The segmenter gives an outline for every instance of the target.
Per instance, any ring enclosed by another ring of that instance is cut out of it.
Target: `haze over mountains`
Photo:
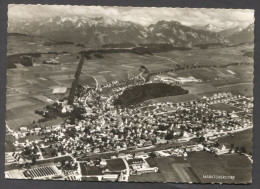
[[[165,21],[163,20],[151,25],[147,26],[140,25],[129,21],[120,21],[120,20],[107,17],[94,17],[94,18],[75,16],[55,16],[57,17],[45,18],[39,18],[28,21],[28,20],[9,19],[8,24],[8,33],[18,33],[43,36],[50,39],[60,41],[70,41],[76,43],[81,43],[91,47],[111,43],[132,43],[136,44],[141,43],[169,43],[178,46],[190,46],[194,44],[206,43],[210,43],[237,44],[241,42],[241,41],[246,42],[252,41],[254,37],[253,33],[254,25],[251,26],[243,30],[239,27],[233,28],[218,32],[219,29],[215,29],[213,25],[207,25],[203,28],[198,29],[186,26],[176,21]]]
[[[218,32],[224,29],[220,28],[219,28],[215,26],[214,26],[211,24],[208,24],[204,25],[195,25],[191,26],[192,28],[202,30],[216,32]]]
[[[218,33],[225,37],[228,37],[234,34],[234,33],[242,31],[244,28],[240,26],[237,26],[235,27],[224,30],[223,30]]]

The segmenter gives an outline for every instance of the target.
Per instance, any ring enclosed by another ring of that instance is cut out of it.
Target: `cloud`
[[[8,8],[9,8],[8,15],[9,18],[24,19],[31,19],[41,17],[66,16],[64,15],[72,16],[99,17],[104,16],[113,18],[118,19],[124,21],[130,21],[139,24],[144,25],[148,25],[153,24],[160,20],[166,20],[168,21],[173,20],[181,22],[181,23],[189,26],[194,25],[202,25],[211,24],[219,28],[224,29],[237,26],[239,25],[245,27],[254,22],[254,10],[244,9],[227,9],[183,8],[169,8],[127,7],[117,7],[95,6],[81,6],[59,5],[14,5],[10,4]]]

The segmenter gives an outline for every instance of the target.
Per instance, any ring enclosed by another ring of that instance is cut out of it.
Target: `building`
[[[52,94],[65,94],[67,91],[67,87],[56,87],[58,88],[54,88],[52,92]]]
[[[41,180],[49,179],[53,179],[62,178],[63,174],[57,167],[53,165],[54,166],[47,166],[35,168],[24,171],[23,173],[25,176],[25,177],[33,179],[43,179]]]
[[[60,62],[54,59],[49,60],[43,61],[43,64],[50,64],[55,65],[60,64]]]
[[[105,174],[104,176],[103,174],[102,181],[112,181],[113,182],[117,180],[119,175],[117,174]]]

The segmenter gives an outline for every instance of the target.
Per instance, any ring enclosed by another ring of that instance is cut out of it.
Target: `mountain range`
[[[58,17],[46,18],[39,18],[32,20],[18,20],[10,18],[8,21],[8,33],[18,33],[42,36],[52,40],[61,41],[69,41],[86,45],[86,46],[97,47],[104,44],[119,43],[132,43],[136,44],[143,43],[169,43],[178,46],[191,46],[192,44],[205,43],[219,43],[228,44],[229,40],[224,37],[221,33],[209,31],[210,30],[197,29],[183,25],[176,21],[166,21],[162,20],[148,26],[144,26],[128,21],[122,21],[107,17],[97,17],[93,18],[74,16],[56,16]],[[235,37],[231,40],[236,41]]]
[[[244,29],[240,31],[236,32],[230,36],[229,35],[228,39],[231,43],[236,45],[237,44],[248,42],[253,42],[254,40],[254,24],[250,24],[249,26]]]
[[[195,29],[209,31],[214,32],[218,32],[224,29],[220,28],[219,28],[215,26],[214,26],[211,24],[207,24],[205,25],[196,25],[190,26]]]
[[[229,37],[235,33],[238,32],[242,31],[244,28],[240,26],[237,26],[235,27],[224,30],[223,30],[218,33],[227,38],[228,37]]]

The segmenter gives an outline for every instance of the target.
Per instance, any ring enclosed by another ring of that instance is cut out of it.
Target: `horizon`
[[[240,26],[245,28],[254,23],[254,9],[217,9],[195,8],[169,8],[161,7],[163,8],[147,7],[125,7],[91,6],[51,5],[16,5],[10,4],[8,7],[8,19],[21,19],[30,21],[35,19],[48,18],[59,16],[63,17],[68,16],[74,16],[90,18],[107,17],[123,21],[127,21],[144,26],[148,26],[162,20],[169,21],[176,21],[182,24],[190,27],[211,25],[215,27],[216,31],[224,30]]]

